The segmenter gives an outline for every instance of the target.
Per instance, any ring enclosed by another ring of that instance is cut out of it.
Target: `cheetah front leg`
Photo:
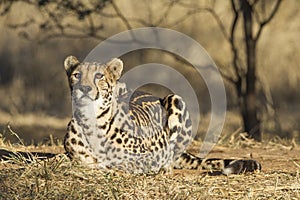
[[[68,125],[67,133],[64,139],[64,147],[67,153],[68,157],[72,160],[76,160],[83,164],[87,165],[90,167],[95,168],[99,168],[97,162],[98,164],[98,159],[94,156],[91,149],[90,149],[88,144],[85,138],[84,139],[84,134],[82,134],[81,127],[76,123],[74,119],[72,119]]]
[[[172,94],[167,96],[163,99],[163,105],[166,110],[167,114],[167,128],[169,131],[169,139],[171,148],[173,151],[173,155],[172,162],[180,157],[180,156],[186,149],[193,139],[192,134],[192,125],[190,117],[185,103],[180,96]]]

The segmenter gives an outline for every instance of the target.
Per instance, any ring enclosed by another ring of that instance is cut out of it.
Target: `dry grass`
[[[0,164],[0,199],[300,199],[300,150],[297,146],[292,149],[282,148],[285,144],[281,146],[271,144],[261,144],[228,148],[224,146],[218,146],[207,156],[212,157],[229,157],[233,155],[244,157],[249,153],[262,163],[263,169],[262,173],[223,176],[211,176],[206,172],[186,170],[174,170],[172,174],[142,175],[132,175],[112,172],[106,173],[99,170],[88,169],[75,163],[70,161],[64,154],[59,154],[54,158],[43,161],[37,160],[33,160],[33,164],[25,164],[23,157],[15,157],[8,161],[2,161]],[[11,150],[21,149],[31,151],[41,150],[51,152],[63,152],[62,146],[46,147],[36,147],[39,149],[33,149],[33,147],[20,147],[6,146],[0,143],[2,147]],[[17,164],[11,164],[12,160]]]
[[[234,175],[228,176],[210,176],[205,173],[175,171],[173,175],[166,175],[162,174],[154,175],[131,175],[123,174],[103,173],[97,170],[90,170],[70,162],[63,156],[55,160],[39,162],[18,168],[10,167],[6,164],[2,164],[4,168],[1,171],[0,176],[1,180],[0,187],[0,198],[5,199],[267,199],[271,198],[276,199],[300,199],[300,177],[299,172],[265,172],[257,174]]]

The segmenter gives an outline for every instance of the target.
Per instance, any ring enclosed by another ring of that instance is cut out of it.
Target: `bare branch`
[[[252,7],[258,3],[260,1],[258,0],[254,0],[252,4],[251,5]]]
[[[133,31],[131,31],[132,27],[129,22],[127,18],[126,18],[118,7],[115,3],[114,0],[111,1],[111,2],[114,9],[116,13],[120,18],[122,20],[126,27],[129,31],[131,36],[134,41],[138,41],[137,40],[135,36]]]
[[[241,70],[238,63],[239,61],[239,57],[237,48],[235,44],[235,33],[237,25],[237,23],[239,19],[239,10],[235,4],[234,0],[231,0],[231,5],[234,15],[234,16],[231,27],[230,31],[229,42],[231,46],[231,49],[233,53],[233,60],[232,58],[233,67],[235,74],[235,76],[239,79],[241,79],[242,73],[241,75]]]
[[[172,9],[176,4],[179,0],[172,0],[168,5],[166,9],[166,10],[161,17],[155,24],[156,26],[160,26],[163,22],[169,15]]]
[[[62,24],[60,22],[62,21],[58,19],[57,16],[46,7],[44,7],[44,9],[49,18],[50,20],[51,18],[51,20],[59,30],[62,34],[64,32],[64,28]]]
[[[131,31],[132,27],[129,22],[126,18],[122,13],[120,9],[118,7],[113,0],[112,1],[112,5],[118,17],[119,16],[120,18],[123,22],[129,31],[130,29]]]
[[[264,21],[260,22],[258,31],[254,37],[254,41],[256,42],[258,40],[265,25],[269,23],[274,17],[278,10],[282,1],[283,0],[277,0],[273,9],[270,14]]]
[[[203,11],[205,10],[201,8],[199,8],[189,11],[184,15],[179,18],[175,21],[167,25],[171,28],[176,26],[181,23],[182,23],[188,19],[188,18],[193,16],[194,15]]]
[[[236,84],[236,80],[232,77],[231,76],[226,74],[223,70],[219,69],[219,72],[223,78],[224,78],[232,84],[235,85]],[[218,66],[220,66],[219,64]]]
[[[7,24],[7,26],[13,29],[15,29],[27,27],[35,23],[35,20],[34,19],[30,19],[22,23],[18,24]]]
[[[3,1],[5,2],[0,2],[0,6],[1,10],[0,12],[0,16],[3,16],[7,14],[10,10],[12,6],[13,2],[11,1]]]
[[[222,33],[226,40],[229,40],[229,37],[224,24],[219,16],[215,11],[213,8],[204,8],[204,10],[208,11],[216,21]]]
[[[147,21],[143,19],[133,18],[127,18],[129,21],[138,23],[139,24],[143,26],[150,26],[150,23]]]
[[[45,36],[39,40],[38,39],[38,43],[42,43],[46,41],[46,40],[58,38],[62,38],[77,39],[86,39],[91,38],[91,37],[96,39],[103,40],[107,39],[108,38],[100,35],[94,34],[96,35],[89,35],[84,33],[80,34],[64,33],[52,33],[50,34],[49,34]]]

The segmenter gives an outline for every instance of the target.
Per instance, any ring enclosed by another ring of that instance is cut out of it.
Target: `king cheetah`
[[[73,113],[72,118],[68,125],[67,132],[64,141],[64,146],[68,156],[72,159],[76,160],[85,165],[105,170],[120,170],[125,172],[137,174],[142,173],[157,173],[161,170],[169,170],[173,168],[182,169],[203,169],[220,170],[225,174],[236,174],[244,172],[260,170],[262,166],[254,160],[212,159],[201,159],[185,151],[193,140],[191,119],[185,103],[179,95],[171,94],[162,99],[147,93],[138,91],[133,92],[126,88],[124,83],[119,82],[123,68],[123,63],[120,59],[115,58],[105,64],[97,63],[79,62],[75,56],[70,56],[65,59],[64,64],[70,87],[73,107]]]

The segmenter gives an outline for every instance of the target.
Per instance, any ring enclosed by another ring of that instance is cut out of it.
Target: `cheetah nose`
[[[85,94],[86,94],[92,90],[92,87],[88,86],[82,86],[80,87],[80,91],[81,91]]]

